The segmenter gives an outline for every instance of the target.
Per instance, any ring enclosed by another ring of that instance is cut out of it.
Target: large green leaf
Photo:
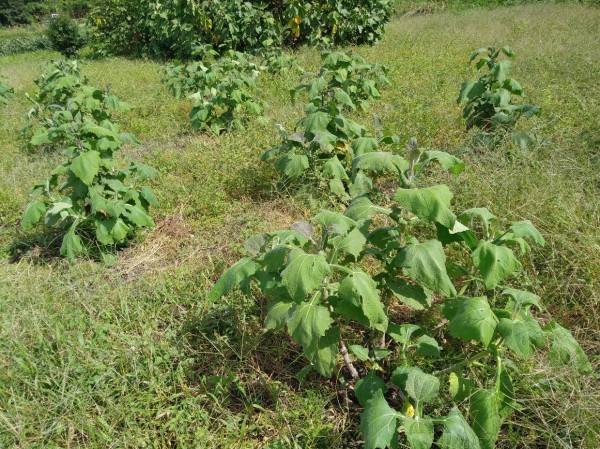
[[[434,437],[434,428],[432,420],[428,417],[424,417],[417,419],[406,416],[403,419],[403,426],[409,445],[411,449],[430,449],[433,443]]]
[[[243,258],[223,273],[210,292],[208,296],[210,300],[215,301],[217,300],[243,281],[254,275],[259,268],[259,266],[256,262],[249,258]]]
[[[420,218],[426,220],[437,222],[446,227],[452,229],[456,220],[456,216],[449,208],[451,200],[453,196],[449,189],[446,185],[437,185],[432,187],[412,189],[397,189],[394,199],[400,205]]]
[[[365,409],[361,415],[361,429],[365,442],[364,449],[385,449],[391,446],[393,440],[397,432],[397,419],[402,416],[388,405],[382,391],[376,390],[371,398],[366,404]]]
[[[424,243],[407,245],[398,255],[395,262],[398,266],[402,267],[404,274],[410,277],[425,287],[447,297],[456,296],[456,291],[447,273],[445,264],[446,260],[442,245],[438,240],[431,240]]]
[[[377,151],[378,147],[378,143],[376,138],[372,137],[358,137],[352,141],[351,147],[353,151],[354,156],[357,157],[369,153]]]
[[[268,329],[279,329],[285,327],[287,324],[290,310],[295,303],[290,300],[285,300],[275,299],[268,302],[267,307],[267,314],[265,318],[265,327]]]
[[[367,240],[363,233],[357,227],[350,232],[346,235],[341,235],[334,238],[330,240],[334,247],[338,252],[344,252],[353,256],[355,260],[359,257],[362,252]]]
[[[289,152],[279,158],[275,163],[275,167],[283,176],[286,181],[294,180],[301,176],[309,167],[309,162],[306,155],[300,155]]]
[[[318,351],[324,347],[320,343],[322,338],[331,327],[332,321],[328,308],[319,304],[320,294],[318,291],[309,301],[294,304],[289,311],[289,316],[287,324],[289,333],[303,348],[306,356],[320,373],[325,376],[330,376],[333,367],[331,364],[331,352],[325,351],[322,354]],[[332,343],[328,341],[325,347],[330,348]]]
[[[390,211],[382,207],[374,205],[371,201],[367,196],[361,196],[354,199],[348,207],[344,213],[346,216],[358,222],[358,221],[371,219],[373,215],[378,214],[382,214],[389,215]]]
[[[373,398],[377,391],[384,393],[386,389],[386,386],[384,381],[376,375],[374,371],[370,371],[366,376],[357,381],[355,387],[354,391],[357,398],[361,406],[365,407],[368,401]]]
[[[338,291],[338,295],[342,300],[346,300],[360,304],[362,312],[369,321],[370,327],[385,332],[387,328],[388,320],[377,289],[377,284],[369,275],[362,271],[357,269],[343,279],[340,283]]]
[[[426,402],[430,402],[437,398],[439,391],[440,382],[435,376],[427,374],[417,368],[415,368],[409,372],[406,382],[406,391],[409,396],[418,403]]]
[[[281,274],[282,278],[282,283],[286,288],[292,299],[297,300],[305,299],[310,293],[321,286],[324,279],[331,271],[323,254],[309,254],[300,249],[295,249],[290,252],[288,264]]]
[[[457,105],[467,100],[471,100],[483,94],[486,90],[485,85],[477,81],[470,80],[463,82],[460,91],[459,96],[457,99]]]
[[[397,174],[409,168],[409,163],[402,157],[389,152],[369,152],[357,157],[353,160],[352,167],[353,172],[369,170],[378,174],[394,173]]]
[[[495,391],[483,389],[478,389],[470,396],[470,412],[473,430],[478,437],[482,449],[494,449],[498,436],[502,421],[499,412],[499,402]]]
[[[417,310],[422,310],[432,306],[432,293],[430,290],[426,289],[419,285],[412,285],[401,283],[400,280],[397,282],[387,282],[386,285],[392,293],[394,297],[404,304]]]
[[[517,311],[521,310],[521,308],[528,310],[531,305],[537,306],[538,310],[543,310],[540,297],[528,291],[519,290],[511,288],[503,289],[502,295],[506,295],[511,297],[514,302],[510,308]]]
[[[512,381],[509,374],[504,365],[502,365],[496,385],[498,400],[499,413],[500,417],[504,419],[508,417],[514,410],[518,409],[518,406],[515,397]]]
[[[521,312],[516,315],[515,319],[505,318],[501,318],[497,327],[497,331],[503,338],[506,345],[519,357],[526,359],[533,355],[536,346],[543,346],[544,340],[542,330],[534,317],[526,312]]]
[[[71,163],[70,169],[81,181],[87,185],[91,185],[96,175],[98,174],[101,160],[100,153],[96,151],[86,151],[73,159]]]
[[[535,243],[541,246],[545,246],[545,240],[542,235],[528,219],[523,221],[515,222],[511,224],[510,228],[515,238],[528,238],[532,239]]]
[[[483,278],[486,287],[489,291],[497,286],[507,277],[511,275],[522,268],[521,264],[515,257],[513,252],[510,248],[489,242],[481,242],[472,255],[473,262],[478,268]]]
[[[550,351],[550,359],[554,364],[561,365],[572,365],[580,374],[587,374],[592,372],[592,367],[585,353],[570,331],[564,328],[554,321],[544,329],[549,332],[552,345]]]
[[[491,309],[486,297],[480,297],[472,298],[462,297],[456,300],[448,302],[444,305],[443,312],[450,320],[450,332],[452,336],[466,340],[474,340],[482,343],[487,347],[491,341],[498,323],[498,319]],[[453,312],[450,317],[448,313],[451,309]]]
[[[38,201],[34,201],[29,204],[26,208],[22,218],[22,228],[27,231],[33,228],[40,220],[46,211],[46,206],[44,202]]]
[[[448,153],[443,151],[430,150],[424,152],[423,155],[424,164],[434,160],[438,162],[443,169],[457,176],[464,170],[465,166],[464,162],[460,159]]]
[[[321,111],[319,111],[309,114],[301,120],[301,123],[304,127],[306,131],[314,134],[321,131],[326,131],[328,125],[331,120],[331,116],[325,112]]]
[[[444,430],[442,435],[437,442],[440,449],[481,449],[481,447],[477,436],[471,428],[458,409],[455,406],[446,417],[444,423]]]
[[[60,250],[60,254],[68,258],[69,262],[73,262],[75,258],[83,252],[83,246],[79,235],[75,232],[79,222],[75,221],[64,236],[62,242]]]

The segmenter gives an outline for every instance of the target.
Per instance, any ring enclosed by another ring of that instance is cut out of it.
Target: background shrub
[[[75,56],[78,50],[83,46],[84,42],[83,38],[80,33],[79,27],[75,21],[65,16],[61,16],[51,20],[47,30],[47,35],[51,45],[54,50],[58,51],[65,56],[69,58]]]
[[[28,37],[0,40],[0,56],[22,53],[33,51],[51,49],[51,44],[47,36],[31,36],[33,37]]]

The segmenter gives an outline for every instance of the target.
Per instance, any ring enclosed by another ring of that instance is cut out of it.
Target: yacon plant
[[[536,115],[540,112],[540,107],[530,104],[513,104],[513,98],[523,96],[523,89],[518,81],[513,78],[509,77],[509,72],[511,61],[516,56],[509,46],[500,48],[490,47],[476,50],[470,57],[470,63],[474,62],[478,70],[486,69],[485,73],[477,80],[470,80],[463,82],[457,101],[458,105],[466,102],[463,112],[463,116],[466,120],[467,130],[475,126],[485,131],[512,130],[518,120],[522,117],[528,118]],[[502,54],[510,59],[499,59]]]
[[[452,194],[447,186],[413,187],[409,184],[397,189],[391,204],[377,205],[366,194],[355,198],[343,212],[323,210],[309,222],[295,222],[289,230],[258,234],[245,243],[246,256],[226,271],[216,283],[209,296],[213,301],[239,286],[244,293],[253,295],[256,289],[268,298],[265,328],[285,329],[302,348],[310,368],[330,378],[342,364],[353,381],[356,398],[364,408],[361,424],[366,449],[396,447],[401,437],[411,449],[431,448],[438,428],[438,448],[493,448],[503,421],[519,405],[512,383],[511,359],[529,359],[537,349],[550,344],[550,359],[561,364],[571,364],[582,373],[592,369],[585,355],[571,334],[554,321],[542,328],[534,309],[542,310],[540,297],[509,284],[523,268],[518,256],[530,251],[530,244],[544,245],[544,239],[530,221],[517,221],[501,227],[501,221],[485,208],[470,209],[456,216],[451,207]],[[450,384],[450,396],[440,388],[442,381]],[[414,146],[412,160],[420,160],[419,150]],[[449,355],[441,356],[447,347]]]

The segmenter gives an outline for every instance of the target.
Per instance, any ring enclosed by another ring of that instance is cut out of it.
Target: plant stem
[[[458,368],[462,367],[482,358],[487,355],[491,353],[491,349],[487,349],[480,352],[465,360],[445,369],[437,371],[432,374],[436,375],[443,374],[451,372]]]
[[[340,347],[340,351],[342,355],[344,362],[350,373],[352,377],[356,382],[360,377],[358,372],[354,366],[352,361],[349,355],[348,350],[342,338],[341,337],[339,341]]]

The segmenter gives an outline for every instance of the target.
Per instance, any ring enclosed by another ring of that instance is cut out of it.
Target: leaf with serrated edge
[[[472,255],[473,263],[479,269],[484,281],[486,289],[491,290],[497,286],[507,277],[521,269],[521,263],[515,257],[511,249],[504,246],[500,246],[489,242],[481,242]]]
[[[458,409],[455,406],[446,417],[444,423],[444,430],[442,435],[437,442],[440,449],[481,449],[481,447],[477,436],[471,428]]]
[[[338,291],[338,295],[342,300],[346,300],[360,304],[364,314],[368,319],[371,327],[386,332],[388,322],[386,314],[377,289],[377,285],[369,275],[360,270],[354,270],[351,274],[345,277],[340,283]]]
[[[411,449],[430,449],[434,439],[434,428],[432,420],[426,417],[417,419],[406,416],[403,419],[403,425],[405,434]]]
[[[449,208],[451,200],[453,196],[449,189],[446,185],[437,185],[432,187],[412,189],[397,189],[394,199],[398,204],[422,219],[437,222],[451,230],[457,218]]]
[[[223,273],[210,292],[208,296],[210,300],[215,301],[227,293],[241,282],[251,276],[255,274],[259,267],[259,265],[250,258],[243,258]]]
[[[472,421],[473,430],[478,437],[480,442],[481,449],[494,449],[495,445],[502,422],[499,414],[498,397],[494,391],[479,389],[474,392],[470,398],[470,413]]]
[[[466,340],[474,340],[482,343],[487,347],[491,341],[498,323],[498,319],[490,308],[488,301],[486,297],[478,297],[474,298],[460,297],[454,304],[456,307],[454,315],[451,319],[450,324],[450,332],[452,336]]]
[[[397,430],[397,420],[401,415],[390,407],[383,395],[382,391],[376,390],[371,398],[366,404],[365,409],[361,415],[361,429],[365,442],[364,449],[385,449],[391,445]]]
[[[323,280],[331,271],[323,254],[308,254],[299,249],[295,249],[290,252],[288,264],[281,274],[282,279],[282,283],[288,291],[292,299],[297,300],[305,299],[309,294],[322,285]]]

